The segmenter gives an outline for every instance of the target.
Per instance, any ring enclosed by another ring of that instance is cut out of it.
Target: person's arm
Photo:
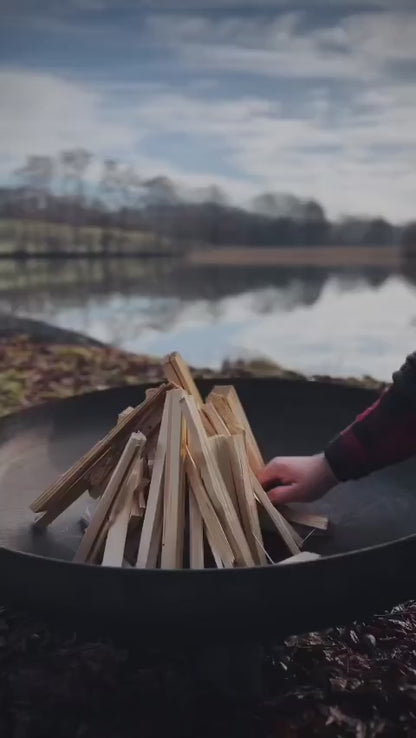
[[[360,478],[376,470],[404,460],[416,454],[416,352],[408,356],[404,364],[393,376],[393,383],[374,404],[356,418],[353,423],[334,438],[320,454],[309,457],[290,457],[273,459],[262,471],[259,476],[260,481],[269,491],[271,499],[278,503],[294,501],[307,501],[320,497],[339,482]]]

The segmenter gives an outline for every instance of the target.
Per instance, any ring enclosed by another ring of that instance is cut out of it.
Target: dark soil
[[[202,676],[192,654],[151,652],[146,647],[125,649],[108,642],[85,642],[74,634],[63,634],[23,615],[2,611],[0,617],[0,736],[17,738],[123,738],[134,735],[152,738],[167,735],[180,738],[244,737],[257,738],[335,738],[342,736],[358,738],[416,736],[416,666],[415,633],[416,603],[410,602],[387,614],[375,616],[367,622],[287,640],[284,644],[270,644],[264,648],[262,662],[263,681],[260,694],[250,697],[229,696]]]

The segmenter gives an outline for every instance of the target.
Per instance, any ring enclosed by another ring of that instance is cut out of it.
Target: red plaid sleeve
[[[409,394],[401,392],[402,374],[396,375],[400,379],[383,393],[375,403],[356,418],[354,422],[329,443],[325,451],[326,458],[333,472],[339,481],[359,478],[379,469],[404,460],[416,454],[416,402],[409,401]]]

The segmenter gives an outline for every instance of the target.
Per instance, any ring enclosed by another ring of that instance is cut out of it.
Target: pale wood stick
[[[224,565],[221,558],[215,548],[215,545],[207,529],[205,530],[208,543],[210,547],[214,562],[217,568],[224,568]]]
[[[283,560],[283,561],[278,562],[278,565],[284,565],[294,563],[300,563],[319,559],[321,556],[315,553],[305,551],[298,554]]]
[[[287,505],[279,505],[279,508],[283,516],[290,522],[323,531],[328,531],[329,520],[326,516],[318,515],[314,513],[310,513],[295,509]]]
[[[162,514],[160,514],[159,518],[156,523],[154,534],[151,540],[148,555],[148,559],[147,568],[157,568],[158,560],[161,549],[162,531],[162,527],[163,523]]]
[[[224,436],[237,435],[243,435],[246,446],[247,455],[251,466],[257,466],[256,456],[251,453],[247,441],[247,437],[242,425],[238,425],[233,411],[228,404],[225,396],[211,392],[210,397],[211,401],[205,403],[204,408],[212,423],[220,431],[225,430]],[[290,531],[295,542],[300,547],[303,541],[301,536],[297,532],[288,522],[287,526]],[[228,486],[228,481],[227,483],[228,490],[233,488]],[[223,469],[220,470],[223,474]]]
[[[123,508],[123,504],[125,500],[127,491],[127,486],[130,482],[131,473],[137,459],[133,459],[133,461],[129,468],[129,472],[126,474],[122,483],[123,489],[120,488],[111,505],[108,513],[97,535],[93,545],[85,561],[92,564],[104,563],[98,559],[103,559],[109,530]],[[138,454],[143,453],[143,445],[138,449]],[[134,487],[135,480],[133,475],[131,482]],[[127,534],[125,537],[125,548],[127,548]],[[140,462],[140,456],[138,458]],[[137,528],[136,533],[137,536]]]
[[[93,484],[90,483],[88,486],[88,493],[91,498],[96,500],[101,497],[108,483],[111,474],[112,468],[114,468],[117,459],[115,459],[113,467],[109,469],[106,475],[102,477],[102,480]],[[65,508],[69,505],[65,504]]]
[[[188,496],[189,506],[189,547],[190,569],[204,569],[204,551],[203,528],[203,520],[199,508],[192,491],[190,491]]]
[[[109,524],[108,518],[106,519],[98,532],[95,540],[86,558],[84,563],[94,564],[98,564],[103,551],[106,538],[108,532]]]
[[[243,436],[234,435],[230,436],[225,439],[225,446],[228,451],[240,513],[244,531],[254,560],[257,564],[267,566],[267,559],[264,553],[264,545],[258,515],[256,499],[254,495],[253,488],[250,477],[250,470]]]
[[[120,457],[122,450],[122,446],[120,442],[118,444],[114,444],[88,471],[85,476],[87,483],[89,495],[94,499],[98,499],[103,492],[111,473]]]
[[[207,539],[213,554],[215,561],[218,567],[218,559],[228,568],[233,568],[235,561],[235,557],[214,508],[211,502],[197,467],[189,449],[188,450],[185,465],[189,483],[190,495],[194,495],[196,501],[205,525],[207,535]]]
[[[151,434],[147,437],[146,452],[146,456],[148,460],[148,463],[153,463],[154,458],[156,451],[157,443],[160,429],[160,425],[158,425]]]
[[[130,413],[134,411],[134,407],[129,406],[119,413],[117,422],[118,424],[124,421],[130,414]]]
[[[109,566],[122,566],[130,517],[131,513],[134,493],[138,486],[143,473],[143,459],[137,456],[132,463],[125,482],[123,486],[125,491],[120,489],[119,496],[115,499],[114,509],[111,513],[109,523],[109,527],[104,550],[102,565]]]
[[[244,433],[244,428],[241,423],[239,423],[232,410],[227,402],[226,398],[219,394],[217,394],[212,391],[208,396],[206,405],[212,405],[222,421],[231,435]]]
[[[258,456],[255,449],[251,448],[247,442],[246,427],[243,428],[244,421],[236,417],[236,413],[227,400],[230,395],[230,387],[227,385],[222,385],[214,388],[208,396],[207,400],[204,406],[204,411],[218,431],[221,431],[223,435],[239,435],[243,432],[247,448],[247,453],[251,467],[258,468]],[[297,545],[301,546],[303,541],[302,537],[287,522],[287,527]]]
[[[160,544],[160,536],[162,516],[163,486],[163,482],[167,442],[169,407],[166,394],[166,399],[161,422],[159,435],[156,449],[146,507],[136,563],[136,568],[150,568],[151,562],[157,560],[157,553],[155,554],[155,550]]]
[[[121,456],[119,461],[112,474],[108,484],[97,506],[90,524],[86,530],[73,560],[79,562],[83,562],[87,559],[96,537],[106,518],[132,461],[137,452],[141,447],[143,443],[143,435],[132,433]]]
[[[208,416],[206,415],[205,410],[205,406],[202,406],[199,410],[201,421],[205,431],[208,437],[214,436],[216,432]]]
[[[89,471],[92,465],[107,451],[116,443],[134,431],[139,430],[146,435],[158,424],[166,392],[171,386],[163,384],[154,395],[139,406],[115,427],[111,429],[109,433],[94,446],[32,503],[31,508],[34,512],[41,512],[48,509],[56,500],[64,498],[73,485],[82,478],[85,473]]]
[[[181,447],[180,445],[181,452],[180,471],[180,494],[179,505],[178,522],[179,530],[182,531],[179,539],[180,547],[179,554],[182,567],[183,565],[183,561],[185,538],[186,501],[189,494],[187,478],[185,472],[185,463],[187,447],[188,430],[182,412],[182,406],[180,405],[182,420]]]
[[[267,494],[264,490],[253,471],[251,469],[251,480],[253,487],[254,493],[258,500],[265,510],[271,519],[284,542],[293,555],[298,554],[300,549],[287,522],[278,510],[274,507]]]
[[[167,400],[169,413],[164,481],[164,507],[161,558],[161,568],[167,569],[182,568],[183,537],[184,533],[183,526],[183,498],[182,443],[184,428],[181,404],[181,398],[185,396],[185,392],[179,389],[170,391],[167,395]]]
[[[215,434],[220,435],[227,436],[231,434],[229,429],[218,412],[215,406],[212,402],[206,402],[201,409],[209,420],[214,430]]]
[[[259,507],[259,514],[260,522],[262,530],[266,530],[270,532],[275,532],[276,528],[275,524],[259,501],[258,505]],[[298,547],[302,550],[304,543],[304,539],[291,524],[285,517],[284,519],[285,523],[293,538]]]
[[[139,506],[139,502],[137,493],[134,493],[131,507],[130,516],[130,522],[132,526],[136,526],[142,519],[144,515],[144,510]]]
[[[256,474],[264,467],[264,460],[246,414],[236,391],[232,385],[220,385],[213,388],[212,393],[222,396],[226,401],[236,419],[237,423],[243,427],[245,431],[247,442],[250,463],[251,467]]]
[[[254,561],[252,555],[233,504],[215,459],[208,444],[207,437],[203,428],[195,402],[191,397],[185,396],[181,401],[189,431],[190,450],[196,462],[200,468],[202,477],[209,496],[226,534],[238,564],[245,566],[254,566]]]
[[[98,499],[102,494],[107,484],[112,470],[115,466],[121,451],[114,452],[110,449],[98,459],[88,472],[78,479],[67,491],[64,497],[57,497],[40,516],[36,519],[34,524],[36,528],[43,529],[47,527],[85,492],[88,492],[91,498]]]
[[[204,403],[193,379],[188,366],[179,353],[175,352],[164,357],[163,362],[165,374],[167,380],[177,385],[183,389],[194,398],[197,407],[200,407]]]
[[[220,385],[214,387],[213,391],[223,395],[232,409],[236,417],[243,427],[246,433],[247,442],[251,449],[253,456],[256,460],[257,468],[253,467],[253,471],[257,472],[264,467],[264,460],[247,416],[243,406],[235,388],[231,385]]]
[[[227,442],[227,437],[216,435],[208,439],[208,443],[211,450],[218,465],[220,472],[230,496],[237,514],[238,516],[240,514],[234,478],[231,465]]]
[[[34,526],[38,529],[44,529],[53,522],[57,517],[63,513],[68,506],[72,504],[78,499],[87,491],[86,489],[84,480],[80,480],[73,485],[68,491],[65,500],[58,500],[53,507],[41,513],[34,522]]]

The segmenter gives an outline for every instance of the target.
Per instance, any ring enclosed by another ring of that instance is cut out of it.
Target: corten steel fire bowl
[[[330,535],[310,537],[306,549],[318,551],[323,558],[308,563],[233,570],[175,571],[122,569],[75,564],[70,562],[81,537],[80,518],[87,504],[85,495],[45,532],[34,531],[30,504],[38,494],[108,430],[122,409],[143,400],[145,385],[103,391],[40,406],[11,415],[0,421],[0,601],[68,621],[76,628],[90,625],[101,630],[145,637],[147,642],[174,639],[244,638],[278,636],[316,629],[360,617],[416,595],[416,461],[412,461],[380,472],[360,481],[340,486],[310,508],[331,517]],[[329,439],[375,399],[374,391],[321,383],[267,379],[238,379],[234,383],[266,458],[276,455],[307,454],[318,452]],[[214,383],[206,380],[198,383],[205,395]]]

